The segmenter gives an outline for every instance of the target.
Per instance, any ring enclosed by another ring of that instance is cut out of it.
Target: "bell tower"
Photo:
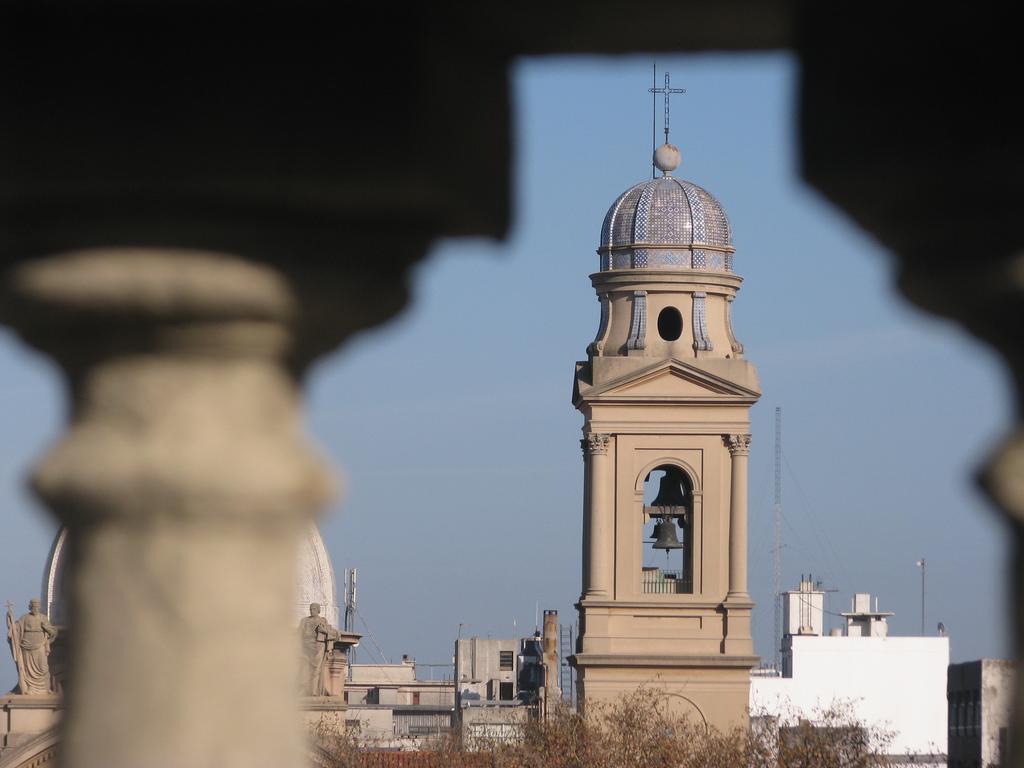
[[[582,703],[612,699],[643,686],[662,691],[673,710],[722,729],[744,722],[747,716],[750,669],[756,664],[751,637],[751,602],[747,585],[747,466],[750,440],[749,409],[761,396],[756,371],[733,332],[729,314],[742,280],[734,271],[731,231],[721,204],[704,189],[672,175],[681,160],[678,148],[666,142],[653,156],[661,176],[629,188],[615,200],[602,223],[598,271],[590,276],[600,304],[600,325],[584,361],[576,364],[572,404],[583,414],[584,493],[583,588],[579,603],[580,635],[575,660]]]

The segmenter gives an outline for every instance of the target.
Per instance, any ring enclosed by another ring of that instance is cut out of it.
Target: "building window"
[[[657,322],[657,326],[660,337],[666,341],[674,341],[679,339],[682,333],[683,327],[683,321],[681,313],[674,307],[669,306],[662,309],[658,316]]]
[[[514,698],[514,687],[512,682],[501,682],[499,688],[499,697],[501,701],[512,701]]]
[[[514,651],[499,651],[499,671],[514,671]]]
[[[420,705],[420,692],[414,691],[412,694],[412,705]]]

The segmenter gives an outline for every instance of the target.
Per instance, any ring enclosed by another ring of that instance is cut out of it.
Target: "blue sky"
[[[361,613],[385,655],[413,654],[422,662],[450,662],[455,633],[501,636],[532,631],[536,607],[558,609],[563,621],[573,622],[579,589],[582,464],[578,444],[582,419],[570,404],[572,370],[596,330],[599,308],[588,279],[604,212],[621,190],[648,176],[651,143],[650,57],[525,59],[512,71],[516,107],[515,216],[506,242],[442,241],[416,273],[414,301],[398,319],[360,336],[312,370],[308,388],[308,431],[341,471],[344,491],[321,524],[336,570],[359,567]],[[771,562],[772,438],[775,405],[784,408],[784,585],[809,572],[832,588],[830,611],[845,610],[853,591],[877,593],[895,634],[917,633],[920,623],[920,556],[928,560],[927,628],[946,623],[955,660],[1007,654],[1006,529],[972,484],[972,473],[990,444],[1010,425],[1008,379],[994,355],[954,327],[918,313],[894,293],[888,255],[798,179],[795,128],[796,64],[787,55],[668,57],[657,62],[687,94],[673,99],[673,139],[684,155],[678,174],[705,187],[723,202],[734,229],[737,270],[746,280],[735,304],[734,328],[760,372],[764,394],[753,413],[750,506],[750,571],[758,652],[772,656]],[[65,407],[62,385],[52,365],[4,333],[0,337],[0,382],[5,404],[0,441],[0,598],[20,604],[36,594],[54,525],[23,490],[22,475],[58,431]],[[0,687],[14,683],[13,665],[0,661]],[[372,642],[363,642],[358,660],[377,658]]]

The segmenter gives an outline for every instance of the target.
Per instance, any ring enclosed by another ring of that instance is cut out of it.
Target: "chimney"
[[[556,610],[545,610],[543,617],[543,661],[545,669],[545,685],[549,699],[556,700],[561,697],[559,678],[559,662],[558,651],[559,629],[558,614]]]

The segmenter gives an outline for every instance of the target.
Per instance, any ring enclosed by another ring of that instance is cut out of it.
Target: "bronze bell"
[[[677,536],[676,525],[671,518],[666,517],[655,524],[654,533],[655,541],[652,546],[655,549],[667,550],[681,549],[683,546]]]
[[[659,490],[655,499],[652,503],[651,507],[684,507],[686,502],[683,494],[682,481],[679,471],[672,468],[666,468],[665,473],[660,480]]]

